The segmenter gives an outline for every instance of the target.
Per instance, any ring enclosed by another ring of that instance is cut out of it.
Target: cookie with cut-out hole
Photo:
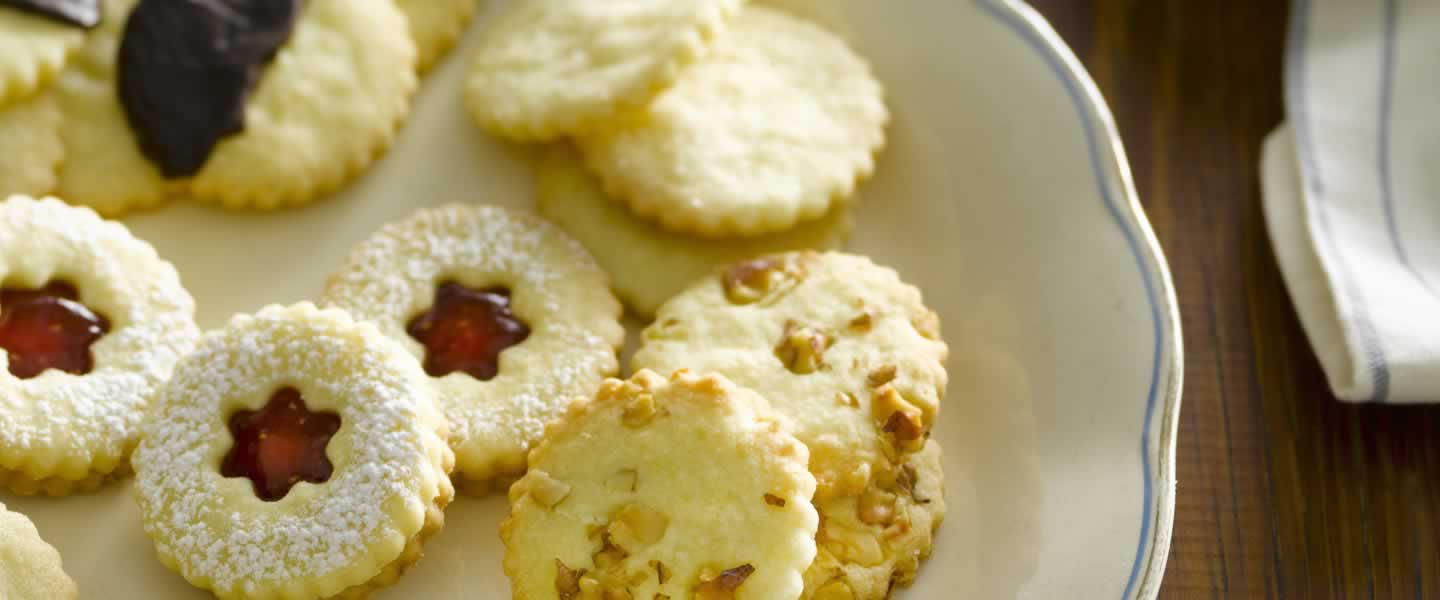
[[[235,317],[223,328],[209,334],[176,368],[173,379],[160,394],[135,458],[136,490],[143,525],[164,564],[220,598],[300,598],[365,597],[371,590],[394,583],[421,555],[425,542],[443,527],[443,511],[454,495],[448,475],[454,458],[445,442],[447,425],[435,406],[419,365],[372,325],[360,323],[344,312],[303,303]]]
[[[451,205],[420,211],[407,219],[388,225],[355,248],[343,266],[329,280],[322,301],[350,311],[404,346],[424,367],[440,407],[453,426],[451,442],[457,456],[457,471],[467,491],[483,492],[486,484],[503,483],[524,473],[526,452],[539,440],[547,421],[561,414],[572,398],[591,394],[604,378],[618,372],[617,352],[625,335],[619,321],[621,306],[608,289],[607,277],[584,248],[556,227],[531,214],[490,206]]]
[[[132,236],[123,224],[101,220],[92,210],[67,205],[56,199],[37,200],[14,195],[0,204],[0,377],[0,485],[20,494],[63,495],[95,488],[128,472],[127,461],[140,436],[140,427],[155,393],[166,382],[175,363],[192,348],[199,333],[194,320],[195,304],[172,265],[159,257],[151,245]]]

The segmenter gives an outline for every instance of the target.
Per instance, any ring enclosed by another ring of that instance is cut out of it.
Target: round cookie
[[[832,249],[843,245],[853,228],[853,219],[847,207],[838,207],[820,220],[803,224],[790,231],[764,236],[723,240],[699,240],[670,232],[634,216],[619,203],[607,198],[594,176],[584,170],[571,150],[558,145],[543,157],[537,169],[537,203],[540,213],[585,245],[609,273],[616,293],[634,313],[643,318],[651,318],[662,304],[694,282],[724,266],[755,256],[802,249]]]
[[[712,237],[772,233],[787,230],[800,222],[817,219],[854,193],[858,181],[872,174],[875,154],[884,146],[888,113],[880,86],[866,63],[836,36],[809,23],[770,8],[752,6],[743,11],[708,56],[683,72],[673,87],[656,98],[643,118],[629,119],[579,136],[587,164],[600,175],[608,192],[626,201],[637,214],[672,230]]]
[[[36,200],[16,195],[0,204],[0,347],[6,351],[0,366],[0,485],[22,494],[62,495],[91,489],[128,471],[126,461],[140,435],[140,426],[155,392],[166,382],[175,363],[192,348],[200,333],[194,321],[195,305],[172,265],[158,257],[152,246],[133,237],[121,223],[102,221],[94,212],[52,199]]]
[[[166,182],[155,165],[140,153],[138,140],[128,124],[116,90],[115,62],[126,19],[138,0],[102,0],[104,12],[100,25],[90,32],[80,53],[59,79],[55,91],[63,116],[60,132],[65,155],[57,175],[55,194],[71,203],[89,207],[108,217],[119,217],[132,212],[157,207],[182,187],[180,183]]]
[[[243,130],[218,141],[194,176],[163,176],[162,168],[140,151],[142,144],[117,91],[121,77],[118,58],[136,0],[105,0],[106,18],[90,36],[76,66],[62,77],[60,101],[66,117],[61,134],[68,152],[61,169],[57,194],[74,203],[90,206],[107,215],[116,216],[157,205],[170,196],[189,195],[232,208],[275,209],[302,205],[336,190],[357,176],[387,149],[409,111],[412,96],[418,85],[415,44],[405,17],[392,0],[307,0],[290,34],[273,59],[261,68],[259,80],[245,102]]]
[[[465,89],[467,106],[480,126],[497,134],[521,141],[554,139],[562,135],[576,133],[625,109],[641,107],[674,81],[686,67],[700,57],[745,0],[607,0],[603,2],[581,2],[573,0],[519,0],[487,32],[473,59]]]
[[[60,137],[62,115],[53,94],[48,91],[0,108],[0,157],[6,157],[0,163],[0,198],[13,194],[40,196],[50,193],[56,185],[56,172],[65,152]]]
[[[821,524],[817,536],[818,556],[805,574],[806,589],[803,600],[886,600],[894,588],[911,586],[916,576],[921,562],[931,554],[935,532],[945,517],[944,476],[941,467],[942,451],[937,441],[930,440],[922,450],[908,457],[893,479],[875,482],[860,496],[831,499],[817,505]]]
[[[763,392],[775,408],[795,425],[796,436],[810,448],[811,468],[818,481],[817,501],[862,494],[873,481],[889,478],[903,455],[920,449],[939,410],[948,377],[943,364],[949,350],[940,337],[938,316],[924,306],[919,290],[901,281],[893,270],[876,265],[867,258],[833,252],[822,254],[807,251],[747,260],[699,282],[661,307],[656,322],[647,328],[630,367],[665,372],[683,368],[723,374],[740,385]]]
[[[70,57],[84,42],[86,32],[82,28],[26,12],[5,4],[0,4],[0,109],[36,93],[48,84],[65,66]]]
[[[454,205],[421,211],[406,220],[388,225],[357,247],[327,285],[323,301],[351,311],[357,318],[370,321],[424,363],[439,406],[450,421],[458,473],[471,484],[466,490],[480,492],[480,484],[516,477],[525,471],[525,454],[543,433],[545,422],[561,414],[571,398],[591,394],[604,378],[618,372],[617,351],[624,339],[620,303],[610,294],[606,276],[584,249],[558,229],[535,216],[497,207]]]
[[[32,522],[24,516],[7,510],[4,504],[0,504],[0,597],[9,600],[73,600],[79,596],[76,584],[63,570],[61,557],[56,549],[42,539]]]
[[[181,362],[159,399],[134,459],[137,498],[145,531],[154,541],[160,560],[192,583],[224,599],[365,597],[372,589],[391,584],[420,557],[424,542],[443,527],[443,510],[454,496],[448,473],[454,459],[445,443],[446,425],[433,403],[419,367],[397,344],[342,311],[300,305],[265,308],[254,316],[237,316],[223,329],[207,335],[195,352]]]
[[[476,11],[478,0],[394,0],[407,18],[411,34],[417,45],[419,71],[424,72],[431,68],[456,42]]]
[[[805,468],[807,451],[774,417],[763,398],[716,375],[702,377],[682,371],[667,379],[643,370],[628,381],[608,380],[593,400],[578,401],[563,419],[547,429],[545,440],[530,455],[530,472],[510,489],[511,515],[501,526],[506,551],[504,566],[517,599],[661,598],[713,600],[768,600],[800,597],[803,573],[815,556],[816,511],[809,501],[815,481]]]

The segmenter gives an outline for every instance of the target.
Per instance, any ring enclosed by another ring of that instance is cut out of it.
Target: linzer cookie
[[[37,92],[50,82],[64,67],[72,54],[81,46],[85,39],[85,30],[98,24],[100,13],[99,0],[0,0],[0,109]]]
[[[24,516],[7,510],[4,504],[0,504],[0,597],[9,600],[73,600],[79,596],[76,584],[63,570],[61,557],[56,549],[42,539],[32,522]]]
[[[511,514],[500,530],[506,549],[504,565],[516,599],[655,598],[714,600],[794,600],[803,592],[803,573],[815,557],[816,512],[810,501],[816,483],[806,468],[807,449],[774,417],[763,398],[716,375],[700,376],[681,371],[668,379],[643,370],[628,381],[607,380],[594,399],[577,401],[560,421],[547,428],[545,439],[530,455],[530,472],[510,489]]]
[[[407,18],[411,34],[417,44],[419,69],[422,73],[432,67],[455,43],[473,16],[477,6],[477,0],[394,0]]]
[[[457,456],[457,470],[471,491],[482,491],[482,485],[509,480],[525,472],[525,454],[542,435],[545,422],[561,414],[571,398],[591,394],[602,380],[618,371],[617,353],[625,334],[618,320],[622,307],[608,290],[606,276],[583,247],[538,217],[501,208],[452,205],[418,212],[407,220],[388,225],[353,251],[347,262],[329,281],[323,301],[351,311],[357,318],[375,323],[383,333],[402,344],[424,367],[439,404],[453,427],[451,442]]]
[[[693,283],[721,268],[747,258],[791,250],[836,248],[843,244],[852,229],[853,221],[847,208],[839,207],[823,218],[779,234],[723,240],[698,240],[670,232],[633,215],[618,202],[606,197],[593,175],[585,171],[573,153],[567,147],[557,146],[543,157],[537,168],[537,202],[540,213],[583,243],[610,274],[614,291],[636,315],[649,319],[661,305]]]
[[[940,337],[938,316],[924,305],[919,290],[903,282],[893,270],[876,265],[867,258],[839,253],[798,252],[747,260],[699,282],[661,307],[655,322],[643,334],[642,345],[632,360],[631,368],[664,371],[686,368],[699,372],[716,372],[761,393],[795,425],[796,436],[810,448],[810,466],[818,481],[817,501],[862,494],[876,481],[892,480],[905,455],[922,449],[948,383],[944,364],[949,349]]]
[[[838,36],[771,8],[752,6],[744,9],[704,59],[682,72],[673,87],[658,96],[642,116],[619,120],[583,133],[578,138],[588,166],[600,175],[606,189],[639,215],[672,230],[709,237],[749,236],[788,230],[798,223],[820,218],[852,195],[859,181],[872,173],[875,154],[883,147],[888,116],[881,86],[868,67]]]
[[[105,20],[91,37],[78,64],[62,81],[61,100],[66,116],[63,138],[70,153],[62,166],[59,195],[111,215],[157,204],[168,196],[185,193],[230,207],[269,209],[304,204],[343,185],[374,161],[388,146],[408,110],[416,85],[415,50],[406,19],[392,0],[262,0],[172,3],[162,0],[107,0]]]
[[[703,55],[715,37],[738,11],[744,0],[608,0],[601,2],[566,0],[523,0],[514,3],[484,35],[479,50],[475,53],[466,85],[466,106],[483,129],[517,140],[544,140],[578,132],[625,109],[641,108],[676,79],[682,70]]]
[[[55,188],[57,170],[65,152],[60,138],[61,112],[53,94],[49,92],[44,92],[0,108],[0,160],[0,198],[15,194],[40,196],[48,193]]]
[[[154,393],[166,381],[175,362],[192,347],[199,333],[194,321],[194,302],[182,286],[174,268],[119,223],[101,221],[94,212],[52,199],[38,201],[15,195],[0,205],[0,340],[5,357],[0,375],[0,485],[19,493],[60,495],[92,489],[126,471],[126,461],[139,437],[141,423]]]
[[[369,324],[358,324],[347,313],[302,304],[289,307],[269,307],[252,316],[237,316],[223,329],[209,335],[176,367],[174,379],[163,389],[134,460],[137,496],[145,531],[154,541],[161,561],[198,587],[213,591],[219,598],[355,598],[392,583],[421,556],[424,542],[443,527],[443,510],[454,495],[448,476],[454,458],[445,443],[446,424],[434,405],[418,364]]]

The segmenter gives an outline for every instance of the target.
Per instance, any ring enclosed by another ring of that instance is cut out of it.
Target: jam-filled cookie
[[[110,215],[158,204],[170,195],[186,194],[233,208],[271,209],[304,204],[343,185],[372,163],[389,145],[408,111],[417,82],[415,44],[404,15],[392,0],[246,0],[219,2],[174,2],[170,0],[105,0],[106,16],[60,84],[61,101],[66,117],[62,135],[69,153],[61,169],[58,196],[89,206]]]
[[[802,574],[814,559],[818,516],[810,501],[816,482],[806,468],[807,450],[776,419],[763,398],[716,375],[675,374],[669,379],[643,370],[628,381],[608,380],[594,399],[577,401],[530,455],[530,471],[510,489],[511,515],[502,525],[506,570],[518,600],[602,600],[614,598],[659,598],[711,600],[795,600],[803,592]]]
[[[942,451],[937,441],[930,440],[920,452],[910,455],[902,466],[885,479],[874,481],[861,495],[831,499],[817,504],[821,524],[817,536],[818,556],[805,574],[806,590],[802,597],[806,600],[887,600],[896,587],[908,587],[914,582],[921,562],[931,554],[935,532],[945,517],[944,476],[941,466]]]
[[[98,25],[100,18],[100,0],[0,0],[0,108],[32,95],[46,86],[64,67],[74,52],[79,49],[85,39],[85,30]]]
[[[923,304],[920,290],[901,281],[896,272],[859,256],[805,251],[747,260],[701,281],[665,304],[643,336],[643,344],[633,358],[631,368],[664,371],[687,368],[700,372],[718,372],[744,386],[763,391],[773,406],[795,424],[796,434],[811,450],[811,468],[818,481],[817,499],[860,495],[876,480],[892,478],[904,455],[922,449],[939,409],[948,379],[944,364],[949,349],[940,336],[938,316]]]
[[[561,414],[572,398],[593,393],[602,380],[618,371],[617,351],[625,334],[618,320],[622,309],[608,289],[607,278],[584,248],[538,217],[497,207],[453,205],[421,211],[406,220],[388,225],[354,250],[343,268],[331,277],[323,299],[375,324],[423,363],[439,404],[450,421],[458,473],[468,480],[467,491],[481,491],[480,484],[517,476],[525,470],[525,453],[542,435],[545,422]]]
[[[162,392],[134,460],[144,529],[154,541],[161,560],[196,586],[213,591],[219,598],[308,598],[362,597],[372,589],[392,583],[420,557],[423,543],[443,526],[443,510],[454,495],[447,475],[454,458],[445,443],[446,424],[434,405],[419,365],[371,325],[357,323],[345,312],[301,304],[289,307],[268,307],[254,316],[236,316],[223,330],[207,335],[195,351],[176,367],[174,378]]]
[[[194,321],[195,304],[174,270],[150,245],[133,237],[122,224],[101,220],[92,210],[69,206],[55,199],[38,200],[18,195],[0,203],[0,373],[0,484],[18,493],[60,495],[93,488],[125,471],[125,463],[139,436],[139,428],[153,394],[166,381],[175,362],[193,347],[199,331]]]
[[[7,600],[73,600],[79,596],[76,584],[63,570],[61,557],[56,549],[42,539],[32,522],[24,516],[7,510],[4,504],[0,504],[0,598]]]

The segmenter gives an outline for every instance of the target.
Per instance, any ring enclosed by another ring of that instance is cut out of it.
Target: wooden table
[[[1257,167],[1263,138],[1283,119],[1281,85],[1288,7],[1284,0],[1031,0],[1068,41],[1094,76],[1116,114],[1143,200],[1169,258],[1178,288],[1186,347],[1186,375],[1178,459],[1178,495],[1172,551],[1161,596],[1165,598],[1440,598],[1440,408],[1402,408],[1342,405],[1334,399],[1292,309],[1269,245],[1261,209]]]

